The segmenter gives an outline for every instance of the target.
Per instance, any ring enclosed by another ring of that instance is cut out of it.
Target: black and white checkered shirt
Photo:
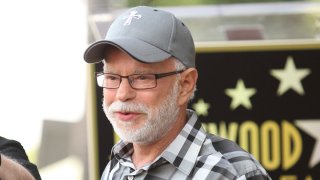
[[[213,135],[206,133],[201,127],[201,123],[197,119],[197,115],[192,111],[188,109],[189,120],[180,133],[170,145],[166,148],[164,152],[151,163],[139,169],[135,168],[131,160],[131,155],[133,151],[133,147],[132,144],[121,141],[113,147],[111,158],[111,160],[106,167],[101,178],[103,180],[133,180],[160,180],[169,179],[178,180],[191,179],[195,180],[234,179],[271,179],[265,170],[253,156],[245,151],[232,141]]]

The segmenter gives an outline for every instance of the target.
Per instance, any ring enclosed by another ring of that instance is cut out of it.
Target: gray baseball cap
[[[172,56],[178,59],[187,67],[195,67],[195,50],[193,38],[188,28],[184,24],[183,22],[178,19],[171,13],[162,10],[144,6],[139,6],[130,9],[123,13],[113,21],[108,31],[104,40],[96,41],[87,48],[84,54],[85,61],[89,63],[97,63],[104,59],[106,51],[110,46],[118,47],[127,53],[135,59],[145,63],[153,63],[160,62]]]

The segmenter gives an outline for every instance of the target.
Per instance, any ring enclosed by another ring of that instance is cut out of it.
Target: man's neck
[[[168,146],[177,136],[180,132],[184,126],[187,120],[186,119],[186,114],[181,116],[180,116],[176,122],[173,124],[174,128],[171,128],[167,134],[159,140],[152,143],[146,144],[139,144],[133,143],[134,153],[133,151],[132,158],[131,156],[134,166],[135,164],[136,169],[138,169],[144,166],[153,162]]]

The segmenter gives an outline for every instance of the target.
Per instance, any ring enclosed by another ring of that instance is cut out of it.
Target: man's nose
[[[131,100],[132,99],[136,96],[136,92],[131,86],[129,82],[129,79],[127,78],[122,78],[122,81],[121,81],[119,86],[117,90],[116,97],[119,100],[124,102],[125,101]]]

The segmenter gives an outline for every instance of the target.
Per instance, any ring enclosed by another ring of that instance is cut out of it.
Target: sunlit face
[[[177,100],[179,92],[179,84],[177,79],[177,75],[172,75],[164,78],[158,79],[157,87],[152,89],[144,90],[136,90],[131,88],[127,79],[123,79],[118,89],[104,89],[104,98],[103,104],[105,113],[117,134],[125,141],[143,144],[147,144],[156,141],[168,133],[170,133],[170,129],[173,127],[178,115],[179,109],[177,104]],[[125,53],[116,49],[114,49],[108,53],[107,59],[107,63],[105,67],[105,72],[109,72],[119,74],[123,76],[129,75],[135,73],[161,73],[175,71],[175,67],[172,59],[160,63],[150,64],[141,63],[133,59]]]

